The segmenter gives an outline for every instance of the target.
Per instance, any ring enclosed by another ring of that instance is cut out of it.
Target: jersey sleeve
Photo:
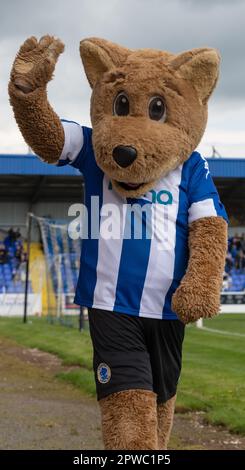
[[[70,165],[74,167],[84,173],[88,164],[88,161],[90,153],[93,152],[92,147],[92,129],[83,126],[73,121],[61,120],[63,127],[65,136],[65,140],[63,149],[57,165],[58,166]]]
[[[189,209],[188,222],[189,224],[201,218],[213,216],[219,216],[224,218],[228,223],[228,217],[225,209],[220,200],[219,195],[210,174],[208,162],[206,159],[196,152],[195,157],[195,162],[191,172],[188,191],[189,201]]]

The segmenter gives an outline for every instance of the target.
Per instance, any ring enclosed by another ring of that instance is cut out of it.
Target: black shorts
[[[184,335],[184,324],[178,320],[159,320],[134,316],[91,308],[89,312],[90,331],[94,350],[94,357],[93,362],[98,400],[116,392],[132,389],[141,389],[154,391],[157,395],[158,403],[166,401],[175,395],[181,370],[182,346]]]

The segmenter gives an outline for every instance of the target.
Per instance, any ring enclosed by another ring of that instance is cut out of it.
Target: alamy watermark
[[[142,204],[138,203],[126,203],[118,205],[111,203],[100,204],[100,200],[99,196],[91,196],[89,209],[82,203],[70,205],[68,212],[68,216],[74,218],[68,225],[68,234],[70,238],[74,240],[83,239],[91,239],[118,240],[122,239],[127,240],[133,239],[140,240],[144,240],[155,239],[159,250],[168,250],[172,245],[173,241],[171,237],[171,227],[169,213],[169,209],[172,205],[173,199],[172,194],[166,191],[162,191],[159,193],[152,192],[152,201],[142,200]]]

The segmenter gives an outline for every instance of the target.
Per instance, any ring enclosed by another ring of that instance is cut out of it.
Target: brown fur
[[[51,80],[54,68],[58,57],[64,48],[63,44],[59,41],[50,36],[45,36],[39,42],[33,37],[28,39],[21,47],[16,57],[11,73],[11,79],[9,85],[9,90],[10,102],[13,108],[15,117],[21,132],[28,145],[45,161],[52,163],[56,162],[60,156],[64,145],[64,134],[63,127],[58,116],[49,104],[47,99],[46,86],[49,80]]]
[[[111,179],[114,187],[121,195],[135,197],[140,196],[153,187],[159,178],[186,160],[199,143],[205,129],[207,117],[207,101],[215,85],[218,76],[219,56],[214,49],[196,49],[177,55],[168,52],[148,49],[131,50],[98,38],[90,38],[80,42],[80,52],[88,79],[93,89],[91,101],[91,116],[93,127],[93,143],[97,163]],[[29,38],[20,49],[13,66],[9,88],[10,98],[18,125],[27,143],[46,161],[53,162],[57,160],[62,150],[64,142],[64,133],[58,117],[48,103],[46,93],[46,86],[52,76],[57,59],[64,47],[60,40],[47,35],[38,42],[34,37]],[[133,146],[137,151],[137,158],[130,167],[122,168],[112,159],[112,150],[117,145]],[[151,96],[161,95],[167,108],[167,117],[164,123],[151,120],[148,115],[148,104]],[[115,97],[121,89],[126,92],[130,100],[130,115],[122,117],[113,116],[112,110]],[[121,187],[120,182],[139,183],[139,188],[128,190]]]
[[[166,450],[169,440],[173,424],[174,413],[176,398],[176,394],[166,402],[157,405],[158,427],[158,450]]]
[[[88,79],[93,89],[91,101],[91,117],[93,128],[93,143],[97,163],[110,178],[115,189],[123,196],[138,197],[145,193],[154,186],[157,180],[186,160],[199,143],[205,129],[207,117],[207,101],[215,85],[218,75],[219,56],[214,49],[196,49],[177,55],[165,52],[145,49],[133,51],[94,37],[80,42],[80,52]],[[112,158],[113,148],[118,145],[133,146],[137,151],[137,158],[128,168],[121,168]],[[148,115],[148,105],[150,98],[157,95],[163,97],[167,110],[167,117],[164,123],[151,120]],[[122,90],[128,95],[130,103],[130,114],[126,116],[113,116],[112,110],[115,97]],[[119,182],[134,183],[142,183],[138,189],[126,189],[121,187]]]
[[[101,410],[102,424],[102,431],[105,449],[124,450],[156,450],[158,445],[157,432],[157,419],[156,396],[153,392],[138,389],[124,391],[112,394],[107,397],[100,400],[99,402]]]
[[[219,312],[220,304],[220,292],[227,248],[227,224],[222,217],[207,217],[195,221],[190,225],[189,236],[189,246],[190,254],[187,272],[181,282],[172,299],[172,308],[184,323],[193,322],[201,317],[205,318],[212,317]]]
[[[202,138],[207,120],[207,103],[218,79],[219,56],[216,50],[206,48],[189,51],[177,55],[166,52],[147,49],[131,50],[98,38],[91,38],[80,42],[80,53],[89,82],[93,90],[91,100],[91,117],[93,128],[93,145],[98,165],[110,179],[116,191],[122,196],[139,197],[154,187],[157,180],[187,160]],[[60,41],[50,36],[46,36],[37,42],[36,38],[29,38],[20,49],[13,66],[9,88],[10,99],[18,125],[27,142],[45,161],[54,162],[60,157],[64,143],[64,131],[59,119],[47,101],[46,84],[51,79],[57,59],[64,47]],[[187,271],[172,300],[172,308],[184,323],[203,317],[210,317],[218,312],[221,282],[226,250],[227,228],[226,222],[218,217],[207,217],[191,223],[189,238],[190,257]],[[100,401],[104,442],[107,449],[125,449],[130,450],[166,448],[172,425],[175,397],[158,407],[158,426],[156,397],[153,392],[141,390],[128,390],[113,394]],[[137,150],[137,157],[129,167],[121,168],[113,158],[113,148],[119,145],[132,146]],[[166,118],[163,123],[149,118],[149,100],[155,96],[160,96],[166,105]],[[128,116],[114,116],[113,104],[117,94],[123,90],[129,98],[130,111]],[[121,182],[139,184],[138,189],[126,189],[121,186]]]

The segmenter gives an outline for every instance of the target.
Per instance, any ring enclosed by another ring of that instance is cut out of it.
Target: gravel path
[[[54,373],[59,361],[54,357],[45,353],[40,353],[34,350],[34,353],[18,346],[11,342],[1,339],[0,346],[0,449],[102,449],[99,421],[99,411],[95,400],[82,396],[80,391],[69,385],[54,378]]]
[[[55,373],[65,369],[58,358],[50,354],[33,349],[26,349],[7,339],[0,338],[0,449],[102,449],[100,429],[99,410],[96,400],[82,395],[80,391],[72,386],[55,378]],[[178,413],[175,417],[175,422],[170,445],[170,449],[245,449],[245,438],[231,434],[222,427],[216,427],[205,424],[203,413]]]

